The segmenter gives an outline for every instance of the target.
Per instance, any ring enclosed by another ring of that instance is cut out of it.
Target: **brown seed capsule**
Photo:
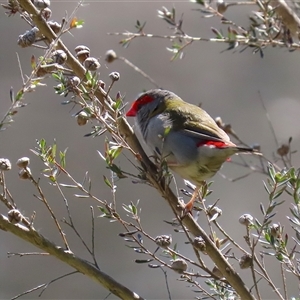
[[[52,54],[52,56],[51,56],[54,63],[56,63],[60,65],[62,65],[66,62],[67,58],[67,54],[62,50],[55,50]]]
[[[47,23],[51,28],[54,32],[56,34],[58,34],[61,30],[61,24],[57,23],[59,22],[53,21],[48,21]]]
[[[105,89],[105,87],[106,85],[104,81],[100,80],[98,82],[99,86],[103,89]]]
[[[281,145],[277,150],[277,154],[281,156],[284,156],[288,154],[290,150],[290,149],[289,145],[285,144]]]
[[[74,50],[75,50],[75,53],[77,53],[83,50],[85,50],[89,52],[90,54],[90,50],[87,46],[83,45],[81,45],[77,46]]]
[[[166,248],[170,246],[172,242],[172,237],[167,235],[160,235],[155,238],[155,241],[156,245],[157,245],[162,248]]]
[[[85,68],[89,70],[90,71],[95,71],[100,68],[101,65],[100,65],[99,61],[95,58],[91,57],[88,57],[84,62],[84,64]]]
[[[9,222],[13,224],[17,224],[17,223],[21,222],[22,218],[22,215],[19,210],[15,209],[11,209],[8,213],[8,218]]]
[[[35,7],[39,9],[44,9],[50,6],[50,0],[34,0],[32,1]]]
[[[19,168],[25,168],[29,165],[30,161],[31,160],[27,157],[23,157],[19,159],[18,159],[16,163]]]
[[[116,58],[117,60],[117,56],[115,51],[113,50],[108,50],[105,55],[105,61],[109,63],[112,63]]]
[[[19,174],[19,178],[22,179],[26,180],[31,178],[31,172],[30,168],[27,167],[22,169],[17,173]]]
[[[11,163],[8,159],[2,158],[0,158],[0,170],[2,171],[6,171],[11,170]]]
[[[188,266],[185,260],[184,260],[180,258],[175,260],[171,263],[171,265],[172,269],[178,273],[181,274],[186,271]]]
[[[227,5],[223,0],[218,0],[216,4],[217,8],[217,11],[221,14],[222,14],[226,11],[228,6]]]
[[[74,76],[70,78],[69,79],[67,83],[67,87],[70,88],[78,86],[80,83],[81,82],[79,77],[75,76]]]
[[[273,223],[270,227],[270,232],[273,237],[276,238],[280,239],[282,236],[282,228],[280,224]]]
[[[117,72],[113,72],[109,74],[109,78],[114,81],[118,81],[120,78],[120,74]]]
[[[239,219],[239,223],[246,226],[249,226],[253,224],[253,217],[249,214],[243,214]]]
[[[240,268],[243,269],[249,268],[252,264],[253,261],[251,255],[246,254],[242,256],[239,261]]]
[[[49,20],[52,15],[52,12],[50,8],[48,7],[46,8],[41,11],[41,15],[43,16],[45,20]]]
[[[198,236],[200,237],[195,237],[193,243],[194,247],[199,251],[200,251],[205,254],[207,254],[206,249],[206,244],[202,237]]]
[[[34,43],[39,32],[39,29],[36,27],[34,27],[30,30],[25,32],[24,34],[20,35],[17,42],[19,46],[21,46],[23,48],[30,46]]]
[[[80,126],[86,125],[89,119],[89,115],[84,111],[81,111],[81,112],[77,114],[76,118],[77,120],[77,124]]]
[[[85,60],[90,56],[90,52],[87,50],[82,50],[78,52],[77,53],[77,57],[80,62],[80,63],[84,63]]]

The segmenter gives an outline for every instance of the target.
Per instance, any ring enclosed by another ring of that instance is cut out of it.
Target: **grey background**
[[[99,58],[101,63],[101,79],[108,83],[108,74],[113,71],[120,71],[121,79],[113,89],[112,95],[119,91],[126,96],[126,101],[131,102],[141,90],[154,88],[149,82],[120,61],[107,65],[104,60],[105,52],[113,48],[119,55],[127,58],[151,76],[162,86],[178,94],[185,100],[195,104],[202,103],[202,107],[214,117],[221,115],[225,122],[230,122],[240,137],[248,143],[259,143],[266,156],[270,157],[277,148],[258,95],[259,90],[264,100],[279,141],[284,143],[292,135],[294,149],[299,149],[299,83],[298,52],[290,53],[285,49],[267,48],[263,59],[247,50],[241,53],[231,51],[220,53],[226,45],[201,42],[196,42],[187,48],[185,59],[170,63],[170,54],[165,48],[171,46],[170,41],[140,38],[134,40],[127,50],[118,45],[120,37],[108,36],[107,32],[133,31],[136,20],[147,21],[145,31],[149,33],[166,34],[172,33],[164,22],[157,18],[157,9],[164,5],[170,9],[174,3],[178,16],[184,11],[184,30],[191,36],[213,37],[210,26],[227,29],[221,26],[217,19],[203,19],[200,13],[191,10],[199,6],[188,2],[94,1],[80,8],[76,15],[85,21],[84,27],[64,36],[63,40],[70,50],[82,43],[90,47],[92,55]],[[77,110],[71,110],[71,106],[61,106],[63,99],[53,93],[54,80],[46,79],[47,87],[38,87],[35,93],[26,95],[27,107],[20,110],[10,128],[0,134],[0,156],[9,158],[14,165],[11,172],[6,173],[7,184],[24,215],[31,215],[33,211],[37,212],[35,226],[37,230],[58,244],[62,242],[49,215],[44,208],[33,196],[36,192],[28,181],[19,181],[15,161],[21,156],[30,156],[33,175],[38,178],[44,165],[28,150],[34,148],[36,139],[45,138],[50,144],[55,138],[61,151],[68,147],[67,168],[79,182],[88,170],[93,182],[93,192],[102,199],[111,199],[111,191],[103,184],[102,175],[111,176],[97,152],[105,150],[101,139],[83,138],[92,126],[79,127],[71,116]],[[163,273],[134,263],[134,259],[143,258],[125,246],[125,242],[117,234],[123,230],[118,223],[109,224],[107,220],[96,218],[96,239],[97,255],[102,270],[148,299],[159,299],[168,298]],[[8,233],[0,231],[0,298],[8,298],[73,270],[51,257],[33,256],[7,258],[7,252],[29,252],[38,250]],[[249,213],[260,217],[259,202],[268,203],[262,182],[267,176],[255,174],[233,184],[219,175],[214,176],[213,194],[208,200],[212,202],[219,198],[223,213],[220,222],[231,235],[245,246],[243,241],[244,229],[238,222],[239,215]],[[24,74],[30,74],[30,58],[33,53],[37,57],[43,53],[33,48],[22,49],[17,46],[17,37],[30,27],[17,16],[7,18],[1,9],[0,14],[0,33],[2,38],[0,56],[1,79],[0,84],[0,113],[2,117],[10,105],[9,90],[12,85],[16,92],[22,85],[16,53],[20,56]],[[171,227],[165,224],[162,220],[170,220],[173,216],[168,206],[153,189],[142,185],[133,185],[129,179],[118,182],[117,202],[119,207],[124,203],[140,201],[142,223],[146,231],[153,236],[171,233],[181,253],[195,259],[191,247],[185,245],[184,237],[173,232]],[[77,274],[56,282],[45,291],[43,298],[55,298],[102,299],[109,293],[103,288],[81,275]],[[78,230],[90,241],[90,204],[96,208],[97,203],[90,200],[73,198],[72,191],[66,191]],[[192,299],[195,295],[186,283],[176,281],[178,275],[168,272],[172,299]],[[50,186],[45,179],[40,183],[59,220],[66,215],[62,199],[55,189]],[[67,10],[70,15],[77,2],[52,1],[53,19],[60,21]],[[240,8],[234,7],[225,15],[237,23],[246,26],[252,8]],[[73,250],[77,255],[89,259],[88,255],[72,231],[64,227]],[[221,171],[230,178],[244,175],[248,170],[227,163]],[[280,267],[267,257],[272,276],[281,289]],[[288,226],[285,216],[290,205],[289,198],[274,220]],[[291,289],[291,295],[297,296],[296,283],[288,275],[288,284]],[[275,294],[268,288],[263,290],[263,298],[276,299]],[[296,168],[299,164],[299,155],[295,153],[293,161]],[[121,166],[128,166],[127,160],[121,156],[120,161]],[[239,273],[251,284],[244,270]],[[149,248],[154,250],[155,246],[145,240]],[[36,293],[23,298],[38,298]],[[6,214],[6,209],[2,204],[0,212]],[[179,186],[183,186],[182,180],[178,179]],[[205,227],[205,220],[198,220]],[[62,175],[61,181],[68,182]]]

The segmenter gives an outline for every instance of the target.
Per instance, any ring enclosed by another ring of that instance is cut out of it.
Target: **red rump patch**
[[[213,146],[217,148],[225,148],[229,146],[224,142],[220,141],[213,141],[209,140],[207,141],[202,141],[198,143],[197,142],[197,147],[205,146],[205,145],[209,146]]]
[[[153,99],[152,97],[148,95],[143,95],[145,96],[140,96],[142,97],[133,102],[131,107],[126,114],[126,116],[130,116],[134,117],[142,106],[153,101]]]

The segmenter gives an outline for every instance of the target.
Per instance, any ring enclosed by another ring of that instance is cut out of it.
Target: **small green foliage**
[[[132,201],[129,205],[123,204],[122,206],[124,210],[128,213],[135,219],[138,217],[138,213],[139,211],[137,207],[138,207],[139,201],[139,199],[135,205]]]

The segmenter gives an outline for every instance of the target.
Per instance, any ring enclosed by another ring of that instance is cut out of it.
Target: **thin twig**
[[[127,59],[124,57],[120,56],[116,57],[121,60],[126,64],[132,68],[141,75],[148,80],[157,88],[161,88],[161,86],[156,83],[154,79],[153,79],[147,74],[142,70]]]

